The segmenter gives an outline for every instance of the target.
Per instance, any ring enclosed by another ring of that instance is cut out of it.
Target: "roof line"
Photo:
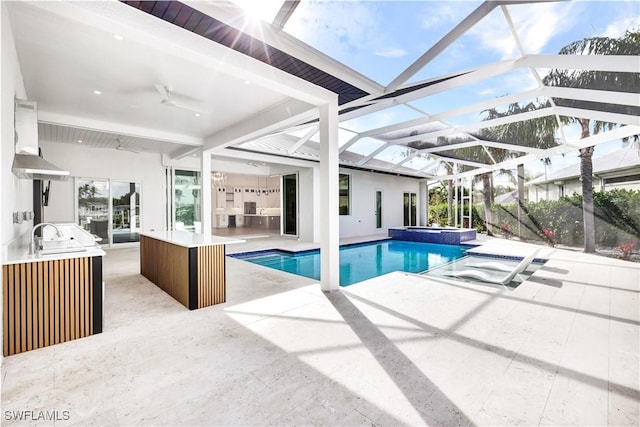
[[[340,168],[356,170],[367,172],[376,173],[420,180],[426,179],[429,177],[410,175],[402,173],[386,171],[352,165],[348,165],[340,163],[339,166]],[[273,153],[266,153],[262,151],[243,148],[234,146],[225,147],[225,150],[233,150],[250,153],[289,159],[300,161],[300,160],[315,163],[320,163],[320,160],[302,158],[289,155]]]
[[[300,59],[255,38],[242,31],[185,4],[177,1],[151,1],[119,0],[123,3],[157,18],[222,45],[302,79],[338,94],[338,104],[341,105],[368,95],[369,93]]]

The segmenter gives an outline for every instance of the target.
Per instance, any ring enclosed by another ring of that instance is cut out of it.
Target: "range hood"
[[[64,171],[42,158],[38,146],[37,104],[33,102],[21,100],[16,100],[15,105],[15,155],[12,167],[12,171],[19,179],[62,180],[66,180],[70,175],[69,171]]]
[[[18,178],[23,179],[57,180],[66,180],[69,176],[69,171],[64,171],[37,155],[23,154],[16,154],[13,161],[12,171]]]

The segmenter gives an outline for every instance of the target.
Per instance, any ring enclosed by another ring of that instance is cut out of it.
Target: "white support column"
[[[325,292],[335,292],[339,290],[339,219],[338,196],[339,191],[338,182],[339,169],[338,120],[338,114],[337,101],[319,106],[320,154],[320,191],[321,205],[315,211],[320,221],[321,289]]]
[[[315,166],[311,168],[313,184],[313,204],[311,212],[319,212],[323,205],[323,200],[321,194],[321,182],[320,167]],[[315,216],[313,220],[313,229],[312,242],[318,242],[322,240],[321,233],[321,219],[319,216]]]
[[[201,213],[200,211],[201,228],[200,232],[206,235],[210,235],[212,227],[211,220],[211,196],[212,192],[211,181],[211,156],[210,151],[203,151],[201,157]]]
[[[427,181],[421,181],[418,185],[418,225],[422,227],[426,226],[429,219],[429,193],[428,188]]]
[[[419,226],[427,226],[428,222],[429,208],[428,209],[429,200],[428,185],[427,181],[421,181],[419,184],[419,194],[418,198],[420,201],[421,206],[418,211],[419,211]]]

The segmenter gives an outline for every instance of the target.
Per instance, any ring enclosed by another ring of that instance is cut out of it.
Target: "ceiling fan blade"
[[[200,109],[192,106],[186,105],[182,103],[173,102],[173,106],[182,109],[196,113],[203,114],[210,114],[211,112]]]
[[[116,150],[121,151],[126,151],[131,152],[137,154],[141,153],[139,152],[134,150],[126,147],[122,145],[117,145],[115,148]]]
[[[163,85],[155,84],[157,85],[154,85],[157,91],[159,92],[163,99],[167,100],[171,100],[170,96],[171,91],[170,90],[167,86]]]

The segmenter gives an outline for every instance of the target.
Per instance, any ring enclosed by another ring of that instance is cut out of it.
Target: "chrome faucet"
[[[51,226],[56,229],[56,236],[62,239],[63,235],[63,234],[58,226],[54,225],[56,224],[49,223],[43,222],[45,223],[40,223],[34,226],[31,233],[31,237],[29,247],[29,254],[34,254],[35,252],[35,232],[37,228],[42,227]]]
[[[263,215],[264,208],[261,208],[259,212],[260,215]]]

